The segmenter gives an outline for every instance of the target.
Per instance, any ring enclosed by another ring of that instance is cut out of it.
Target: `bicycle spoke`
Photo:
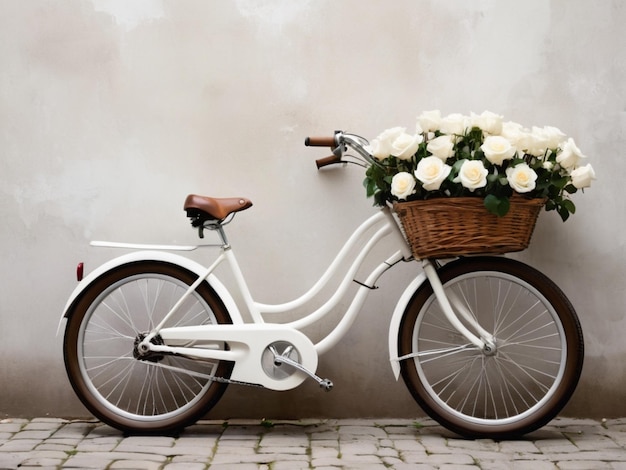
[[[424,396],[426,408],[437,420],[440,412],[463,428],[467,426],[487,426],[478,434],[488,434],[500,424],[510,430],[509,425],[538,411],[555,392],[557,386],[563,379],[566,342],[559,314],[535,286],[513,275],[495,270],[477,271],[470,268],[476,263],[469,259],[453,263],[460,267],[467,266],[466,272],[459,268],[455,274],[442,280],[445,292],[452,292],[453,306],[463,324],[481,334],[484,329],[493,339],[495,348],[482,350],[473,345],[449,323],[432,291],[418,298],[419,311],[411,310],[413,321],[410,349],[399,358],[403,365],[410,363],[414,368],[416,375],[404,375],[414,394]],[[477,264],[500,266],[518,265],[510,260],[486,259]],[[405,368],[403,374],[412,369]]]

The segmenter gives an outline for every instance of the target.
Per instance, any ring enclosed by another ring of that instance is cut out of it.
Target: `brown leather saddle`
[[[252,206],[252,202],[246,198],[218,198],[202,196],[192,194],[186,197],[183,209],[187,212],[187,216],[191,218],[193,226],[198,226],[206,221],[213,220],[217,222],[221,222],[226,219],[229,215],[246,209]]]

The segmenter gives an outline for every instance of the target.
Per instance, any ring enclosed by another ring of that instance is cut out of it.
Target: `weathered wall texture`
[[[324,269],[347,236],[372,210],[361,185],[362,174],[355,168],[317,174],[312,159],[326,155],[302,147],[303,137],[344,129],[372,138],[385,128],[397,125],[412,127],[419,112],[439,107],[444,113],[490,110],[527,125],[554,125],[575,138],[596,169],[598,181],[584,196],[576,195],[578,213],[564,225],[554,213],[542,213],[531,249],[518,256],[550,275],[571,298],[580,315],[586,337],[586,364],[580,387],[564,413],[580,416],[626,415],[623,391],[626,380],[625,199],[621,194],[626,166],[626,44],[623,37],[626,3],[618,0],[451,1],[447,0],[240,0],[226,1],[184,0],[0,0],[0,373],[0,414],[5,415],[85,415],[65,376],[57,325],[65,301],[75,284],[73,268],[81,259],[89,270],[117,253],[88,247],[90,239],[188,243],[195,240],[181,209],[184,198],[190,191],[218,196],[248,196],[256,204],[230,226],[230,236],[253,292],[263,302],[290,300],[309,286]],[[321,359],[320,373],[336,381],[335,391],[326,395],[310,382],[296,391],[279,393],[231,387],[212,417],[408,416],[421,414],[401,383],[394,383],[386,352],[387,322],[395,300],[418,268],[406,265],[382,278],[381,289],[373,293],[356,327],[337,348]]]

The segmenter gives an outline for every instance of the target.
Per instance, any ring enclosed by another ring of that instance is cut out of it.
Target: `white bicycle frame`
[[[146,352],[177,354],[200,359],[233,361],[235,365],[229,380],[233,382],[259,385],[275,390],[287,390],[297,386],[309,376],[329,390],[333,383],[315,375],[319,355],[324,354],[341,340],[353,324],[369,293],[383,273],[400,261],[412,259],[411,251],[390,209],[385,207],[365,221],[352,235],[323,275],[304,295],[290,302],[274,305],[257,302],[253,298],[234,254],[220,226],[219,231],[223,242],[219,245],[179,246],[163,245],[145,245],[105,242],[92,242],[92,246],[99,246],[143,250],[119,257],[104,264],[80,282],[68,301],[63,316],[67,316],[74,302],[89,285],[103,273],[117,266],[140,260],[158,260],[180,265],[197,274],[198,278],[163,319],[139,346]],[[446,296],[433,263],[429,260],[422,260],[423,273],[417,276],[400,298],[391,317],[388,342],[391,365],[397,380],[400,370],[400,362],[420,353],[398,357],[398,330],[406,307],[416,289],[428,278],[447,319],[469,341],[466,346],[489,350],[493,337],[480,327],[459,299]],[[209,283],[222,299],[233,321],[232,325],[207,325],[167,328],[168,320],[185,300],[204,281]],[[327,285],[352,251],[370,230],[374,232],[361,248],[334,293],[321,307],[297,320],[286,323],[265,323],[264,314],[286,314],[307,305]],[[319,321],[332,312],[353,282],[359,283],[359,287],[351,303],[337,324],[328,335],[315,344],[300,330]],[[375,268],[363,282],[355,280],[355,276],[372,249],[385,237],[390,237],[397,250]],[[215,269],[224,263],[233,274],[236,286],[252,321],[245,322],[232,296],[214,274]],[[220,254],[208,268],[170,251],[188,251],[207,246],[220,246]],[[268,360],[276,366],[287,364],[293,373],[273,375],[261,365]],[[158,334],[165,344],[154,344],[150,341]],[[154,367],[172,367],[156,363]],[[221,346],[228,342],[228,350]]]

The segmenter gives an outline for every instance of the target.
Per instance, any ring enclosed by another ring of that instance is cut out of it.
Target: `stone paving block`
[[[425,464],[414,464],[404,463],[400,463],[395,465],[392,467],[394,470],[438,470],[438,467],[435,467],[431,465]]]
[[[378,448],[375,444],[368,442],[346,442],[340,444],[340,451],[342,455],[370,455],[368,454],[377,455]]]
[[[210,462],[211,456],[194,455],[186,454],[178,455],[172,456],[170,462],[180,464],[201,464],[207,466]]]
[[[339,448],[327,447],[311,446],[311,457],[314,458],[337,457],[339,454]]]
[[[163,470],[206,470],[207,465],[203,463],[177,462],[166,464],[163,468]]]
[[[310,440],[313,441],[335,441],[335,442],[339,440],[339,432],[335,430],[335,431],[314,432],[310,434]]]
[[[380,456],[382,462],[390,468],[394,468],[398,464],[402,464],[404,463],[399,457],[387,456]]]
[[[13,440],[19,440],[23,439],[34,440],[41,440],[46,439],[52,435],[53,431],[51,430],[42,430],[36,431],[22,430],[19,432],[15,433],[12,437]]]
[[[187,456],[195,458],[193,459],[201,458],[205,460],[213,455],[215,451],[213,447],[200,447],[187,444],[183,442],[184,443],[179,443],[172,448],[169,455],[177,457],[180,456]]]
[[[394,442],[394,446],[396,450],[403,452],[425,452],[425,446],[420,442],[416,440],[402,440]]]
[[[484,461],[509,461],[512,459],[511,455],[507,455],[506,453],[495,451],[470,451],[464,450],[467,452],[476,460],[481,462]],[[517,454],[522,456],[525,454]]]
[[[30,454],[27,452],[0,452],[0,469],[17,469],[21,462],[28,458]]]
[[[517,440],[513,441],[503,441],[499,443],[499,447],[501,452],[507,454],[512,454],[517,453],[522,454],[535,453],[539,453],[541,452],[533,442],[521,440]]]
[[[225,464],[215,464],[210,466],[210,470],[269,470],[269,465],[259,465],[252,463],[229,463]]]
[[[19,463],[19,467],[32,466],[36,466],[43,467],[52,466],[52,467],[60,465],[68,458],[68,454],[63,451],[33,451],[35,452],[30,452],[25,455],[23,460]]]
[[[278,461],[274,462],[271,466],[271,470],[309,470],[310,466],[308,461],[301,461],[285,460],[283,461]]]
[[[360,439],[369,437],[372,438],[387,438],[387,434],[384,429],[379,428],[374,426],[354,425],[342,425],[339,430],[340,439]]]
[[[174,444],[174,439],[167,437],[133,437],[129,437],[120,442],[115,448],[116,452],[148,453],[153,454],[168,455],[172,455]]]
[[[36,447],[36,451],[65,451],[69,452],[74,450],[75,446],[68,444],[63,444],[49,443],[44,441],[44,442]]]
[[[120,452],[89,452],[85,453],[78,453],[72,456],[64,463],[64,467],[80,468],[84,465],[84,468],[107,468],[107,466],[116,461],[148,461],[162,464],[166,462],[167,458],[161,455],[124,453]]]
[[[612,469],[611,463],[606,462],[598,461],[569,461],[567,462],[561,462],[557,463],[559,470],[599,470]]]
[[[55,431],[59,429],[63,423],[59,421],[43,421],[33,420],[25,425],[21,430],[28,431],[39,431],[43,430],[48,431],[50,430]]]
[[[379,447],[377,452],[376,453],[378,456],[382,458],[387,457],[399,458],[399,453],[395,448],[389,447]]]
[[[543,453],[575,453],[580,451],[573,443],[566,439],[547,439],[543,440],[535,441],[535,446],[539,448]]]
[[[110,456],[104,457],[103,454],[99,456],[95,456],[88,453],[73,455],[63,464],[63,468],[92,469],[103,469],[108,467],[114,460],[114,458]]]
[[[472,456],[468,454],[458,453],[450,453],[448,454],[435,454],[427,455],[426,463],[433,465],[440,466],[445,464],[468,465],[474,465],[475,462]]]
[[[572,441],[575,446],[581,450],[613,449],[622,447],[617,442],[610,437],[605,435],[601,435],[594,433],[582,433],[584,434],[566,435]]]
[[[88,435],[95,427],[94,423],[76,422],[71,422],[59,428],[54,434],[54,438],[73,437],[84,437]]]
[[[428,455],[425,451],[419,452],[420,451],[412,452],[404,452],[404,451],[400,453],[400,459],[407,463],[424,463],[428,460]]]
[[[221,441],[228,440],[258,440],[262,436],[263,432],[259,429],[255,428],[233,427],[230,426],[221,434],[220,439]]]
[[[448,464],[444,464],[439,467],[439,470],[481,470],[479,466],[473,465],[468,465]]]
[[[276,461],[281,460],[280,454],[235,454],[237,453],[227,454],[217,453],[211,461],[211,469],[214,464],[230,464],[245,463],[268,464]],[[289,456],[290,460],[298,460],[298,456]],[[302,460],[308,461],[308,456],[301,456]]]
[[[11,440],[5,443],[0,446],[0,452],[25,452],[33,450],[33,449],[42,442],[40,440],[30,439],[19,439],[17,440]]]
[[[387,470],[387,467],[383,464],[382,463],[378,464],[366,464],[359,463],[357,464],[348,464],[343,466],[343,470]]]
[[[146,460],[119,460],[112,463],[107,469],[116,470],[160,470],[163,463]]]
[[[254,452],[258,445],[258,440],[221,440],[221,438],[218,442],[219,449],[224,450],[231,449],[235,451],[239,451],[248,450]]]
[[[307,455],[308,451],[308,447],[297,447],[293,446],[289,447],[265,446],[259,446],[256,450],[257,453],[270,454],[296,455]]]
[[[2,425],[13,424],[21,426],[30,422],[30,420],[21,418],[5,418],[0,420],[0,425]]]
[[[499,444],[491,439],[477,439],[473,440],[465,439],[452,439],[447,442],[447,448],[456,448],[469,450],[474,451],[497,451],[499,448]]]
[[[510,470],[514,468],[510,462],[506,460],[502,460],[492,461],[481,460],[479,463],[481,470]]]
[[[546,457],[550,460],[559,462],[572,460],[589,461],[595,460],[606,461],[618,461],[626,462],[626,451],[622,450],[608,449],[609,450],[587,451],[582,451],[575,453],[546,454]]]
[[[511,470],[558,470],[558,468],[553,462],[545,461],[523,460],[513,462],[510,466]]]
[[[343,466],[345,462],[340,458],[335,457],[324,457],[320,458],[315,458],[311,461],[313,468],[333,467],[335,468]]]
[[[294,435],[284,435],[266,434],[261,437],[260,444],[262,446],[269,446],[290,447],[290,446],[297,447],[308,447],[309,443],[309,438],[305,435],[292,436]]]
[[[359,464],[365,465],[368,464],[382,464],[382,460],[376,455],[364,455],[350,454],[346,455],[342,454],[341,459],[344,466]]]
[[[115,450],[118,444],[117,442],[91,442],[91,440],[82,441],[75,446],[75,450],[82,452],[109,452]]]

